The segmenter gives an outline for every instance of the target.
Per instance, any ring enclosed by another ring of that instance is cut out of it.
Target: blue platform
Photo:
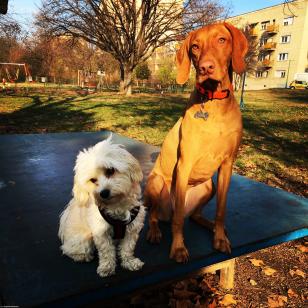
[[[160,245],[154,246],[146,242],[145,237],[147,226],[142,232],[137,245],[136,255],[146,262],[144,269],[137,272],[129,272],[118,267],[116,275],[105,279],[96,275],[97,259],[90,263],[79,264],[62,255],[59,249],[60,243],[57,237],[59,214],[70,199],[73,180],[73,168],[77,153],[84,148],[95,144],[108,136],[109,132],[95,133],[68,133],[33,135],[0,135],[0,293],[1,305],[35,306],[39,305],[64,306],[79,306],[113,297],[156,283],[183,276],[199,268],[266,247],[308,235],[308,204],[307,199],[268,186],[237,175],[233,175],[229,194],[226,225],[232,245],[232,255],[225,255],[214,251],[212,247],[212,235],[206,230],[192,222],[187,221],[185,225],[185,234],[186,244],[190,254],[190,262],[185,265],[175,263],[168,258],[171,241],[170,225],[161,223],[163,238]],[[160,149],[114,134],[115,142],[122,143],[141,163],[146,178]],[[215,202],[213,199],[203,214],[210,218],[214,218]]]

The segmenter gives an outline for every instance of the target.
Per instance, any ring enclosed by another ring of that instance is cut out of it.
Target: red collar
[[[197,90],[201,95],[204,100],[211,100],[216,99],[221,100],[229,97],[230,94],[230,90],[228,89],[220,91],[212,91],[204,88],[200,83],[196,83],[196,88]]]

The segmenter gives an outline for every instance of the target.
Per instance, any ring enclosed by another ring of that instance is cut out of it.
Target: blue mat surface
[[[190,262],[185,265],[177,264],[168,258],[171,241],[170,225],[161,223],[163,235],[162,244],[155,246],[148,244],[145,239],[147,225],[142,232],[137,245],[136,254],[146,263],[143,271],[133,272],[126,271],[118,267],[116,275],[108,278],[100,278],[96,273],[97,259],[90,263],[79,264],[62,255],[59,249],[60,243],[57,237],[59,215],[70,199],[73,180],[73,168],[76,156],[81,149],[92,145],[108,137],[109,131],[92,133],[66,133],[31,135],[0,135],[0,291],[1,305],[36,306],[34,305],[78,306],[105,299],[132,291],[142,287],[179,277],[205,266],[276,244],[308,235],[308,204],[307,199],[268,186],[237,175],[233,175],[229,192],[226,224],[233,250],[230,256],[215,252],[212,247],[212,236],[208,231],[188,220],[185,224],[185,240],[190,253]],[[150,171],[160,149],[114,134],[115,142],[122,143],[141,163],[145,177]],[[203,213],[210,218],[214,217],[216,200],[212,200]]]

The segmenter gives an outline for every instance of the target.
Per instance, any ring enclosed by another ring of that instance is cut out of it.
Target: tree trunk
[[[126,96],[130,96],[132,93],[132,77],[133,69],[129,68],[131,67],[127,65],[121,65],[120,63],[120,73],[121,77],[120,88],[120,92],[126,95]]]

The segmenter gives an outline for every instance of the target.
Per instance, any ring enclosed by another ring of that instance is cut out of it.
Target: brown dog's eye
[[[111,168],[107,168],[105,171],[105,175],[108,177],[110,177],[115,173],[115,169],[113,167],[109,167]]]
[[[225,38],[219,38],[219,43],[223,44],[226,40]]]
[[[199,46],[195,44],[192,45],[192,50],[197,51],[199,48]]]
[[[97,179],[95,178],[91,178],[90,181],[95,184],[97,183]]]

